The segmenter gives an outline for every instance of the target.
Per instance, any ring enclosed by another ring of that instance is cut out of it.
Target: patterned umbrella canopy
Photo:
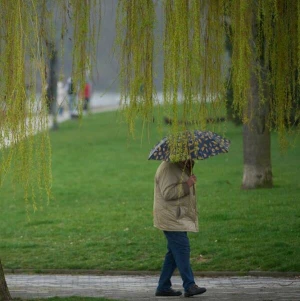
[[[148,160],[156,160],[171,161],[175,162],[182,161],[189,159],[203,160],[221,153],[227,153],[230,145],[230,140],[226,139],[215,133],[208,131],[202,131],[196,130],[192,132],[188,131],[175,136],[164,137],[151,151],[149,155]]]

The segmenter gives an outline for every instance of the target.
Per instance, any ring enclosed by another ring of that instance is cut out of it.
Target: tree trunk
[[[0,259],[0,301],[7,301],[12,300],[12,298],[9,292],[5,278],[5,277],[1,261]]]
[[[47,42],[49,54],[50,55],[49,64],[49,75],[47,91],[47,96],[49,112],[52,116],[53,120],[52,130],[58,130],[57,113],[57,61],[57,51],[56,51],[54,43],[50,42]]]
[[[242,189],[266,188],[270,188],[273,186],[272,175],[271,159],[270,146],[270,132],[266,129],[260,133],[255,130],[250,128],[249,125],[244,125],[243,132],[244,163],[244,169]]]
[[[273,186],[271,161],[271,143],[270,131],[268,125],[269,109],[270,87],[267,82],[263,55],[257,60],[258,55],[253,55],[251,65],[250,88],[247,107],[244,112],[247,122],[243,127],[243,143],[244,165],[244,170],[242,188],[245,189],[266,188],[270,188]],[[253,39],[250,44],[253,54],[255,54],[257,50],[255,43],[260,43],[257,38],[258,30],[258,24],[256,21],[256,11],[252,10],[251,25]],[[252,7],[257,7],[257,0],[253,0]],[[261,94],[264,98],[263,100],[259,99]]]
[[[244,165],[244,170],[242,187],[243,189],[266,188],[270,188],[273,186],[271,160],[271,143],[270,131],[266,123],[268,116],[269,108],[266,100],[263,104],[259,99],[259,95],[258,80],[254,73],[251,76],[251,85],[247,111],[246,110],[246,115],[249,122],[243,125],[243,143]]]

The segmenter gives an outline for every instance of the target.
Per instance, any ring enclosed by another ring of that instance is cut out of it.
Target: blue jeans
[[[165,258],[157,288],[158,291],[164,291],[170,289],[172,285],[171,282],[171,278],[177,266],[183,282],[183,286],[186,291],[193,284],[195,284],[193,273],[190,264],[190,248],[189,239],[186,232],[178,232],[164,231],[167,241],[167,245],[168,251],[165,256]]]

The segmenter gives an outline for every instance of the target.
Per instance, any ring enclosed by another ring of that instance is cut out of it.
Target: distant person
[[[67,81],[67,92],[68,98],[69,112],[72,117],[73,112],[74,114],[75,108],[75,94],[74,85],[73,81],[71,77],[69,77]]]
[[[59,81],[58,80],[57,87],[57,100],[58,110],[58,114],[61,115],[63,114],[66,101],[67,95],[64,86],[63,82]]]
[[[91,94],[91,84],[87,82],[85,85],[84,90],[84,99],[83,110],[87,111],[89,110]]]
[[[192,170],[194,163],[193,159],[188,161],[173,163],[163,161],[158,168],[155,176],[154,187],[154,226],[163,231],[167,241],[167,246],[168,252],[166,253],[155,296],[180,296],[183,292],[172,289],[171,277],[176,268],[179,270],[183,283],[185,297],[188,297],[204,293],[207,289],[199,287],[195,284],[194,278],[190,263],[190,244],[187,232],[198,232],[198,225],[197,206],[195,189],[196,177],[192,174]]]

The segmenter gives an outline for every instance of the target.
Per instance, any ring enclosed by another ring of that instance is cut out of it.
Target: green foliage
[[[69,6],[71,13],[70,23],[74,30],[73,37],[72,70],[72,77],[74,81],[74,86],[78,87],[78,91],[82,91],[86,82],[86,78],[92,71],[94,63],[96,60],[95,56],[100,35],[101,9],[101,5],[98,0],[69,0]],[[63,15],[66,16],[67,11],[63,10]]]
[[[37,271],[46,268],[63,269],[136,270],[160,270],[166,247],[166,243],[162,232],[153,227],[153,196],[154,174],[160,162],[146,160],[151,148],[168,130],[167,126],[162,128],[163,134],[152,128],[148,138],[132,140],[128,135],[127,128],[115,122],[120,117],[115,111],[86,117],[81,127],[73,120],[60,125],[60,131],[51,133],[53,172],[53,199],[48,206],[30,214],[30,220],[26,219],[22,193],[17,188],[15,195],[10,185],[4,185],[1,191],[0,216],[0,257],[5,259],[4,268],[31,268]],[[224,129],[232,141],[229,153],[196,163],[194,172],[198,178],[197,189],[200,233],[190,235],[192,250],[192,263],[195,271],[218,270],[228,270],[243,271],[253,270],[276,271],[300,271],[300,238],[300,205],[299,201],[300,190],[299,181],[300,147],[299,140],[295,140],[295,145],[285,155],[281,155],[275,142],[272,145],[272,157],[274,180],[274,188],[246,191],[239,189],[243,163],[242,144],[242,129],[230,123]],[[136,134],[139,139],[142,134],[142,120],[137,123],[138,130]]]
[[[152,120],[153,102],[153,41],[154,37],[153,32],[154,23],[155,19],[154,4],[152,0],[133,0],[131,1],[119,1],[116,27],[118,34],[116,42],[120,47],[120,55],[122,59],[120,61],[121,101],[124,111],[126,120],[129,126],[129,130],[133,135],[134,129],[134,122],[138,114],[141,115],[147,123]]]
[[[36,91],[37,77],[40,76],[45,87],[46,81],[44,71],[43,49],[40,36],[41,19],[37,13],[38,7],[38,1],[3,1],[0,4],[2,15],[0,22],[1,31],[0,46],[0,68],[1,72],[0,89],[0,104],[1,108],[0,135],[0,186],[7,171],[13,166],[15,183],[19,183],[23,186],[26,203],[31,196],[35,207],[36,193],[50,193],[51,180],[50,165],[50,147],[48,134],[44,130],[48,124],[45,95],[43,90],[39,109],[35,112],[36,100]],[[39,130],[41,135],[33,136]]]
[[[18,0],[14,1],[0,0],[1,17],[0,22],[1,33],[0,38],[0,187],[7,172],[11,167],[14,173],[13,178],[14,184],[22,186],[26,203],[31,203],[36,209],[36,200],[46,196],[49,200],[52,180],[51,171],[51,151],[48,133],[48,119],[46,90],[49,72],[46,63],[51,55],[49,44],[54,46],[57,28],[57,18],[61,19],[61,37],[63,41],[68,25],[68,17],[74,28],[73,77],[75,85],[80,87],[85,83],[85,70],[90,69],[93,55],[96,49],[95,44],[97,40],[96,35],[99,31],[98,22],[100,18],[99,11],[100,7],[95,0],[88,0],[84,1],[78,0],[60,1],[38,0]],[[37,99],[38,94],[42,96]]]
[[[130,128],[130,132],[133,133],[136,117],[141,116],[146,123],[152,122],[153,108],[158,101],[153,83],[154,74],[152,70],[154,48],[163,49],[164,53],[163,111],[167,117],[173,120],[171,133],[176,134],[186,129],[185,120],[199,125],[205,130],[208,113],[206,104],[211,101],[214,112],[218,111],[224,102],[224,90],[222,66],[224,37],[224,29],[221,25],[225,14],[222,14],[223,0],[213,1],[183,0],[169,1],[163,1],[163,8],[165,29],[162,44],[157,43],[154,39],[153,31],[155,27],[156,17],[153,11],[153,1],[132,1],[120,0],[119,5],[118,23],[116,27],[118,35],[117,43],[120,49],[121,78],[122,84],[121,97],[123,101],[123,106]],[[182,102],[184,108],[181,117],[179,107]],[[144,89],[141,94],[141,85]],[[142,11],[143,17],[139,17]]]
[[[299,80],[300,52],[299,34],[300,30],[300,8],[299,1],[279,0],[233,0],[229,1],[219,0],[189,0],[164,0],[162,7],[164,15],[164,34],[163,41],[155,40],[152,33],[156,20],[151,9],[144,8],[145,18],[139,18],[141,1],[120,0],[119,20],[128,21],[129,27],[117,25],[119,46],[123,50],[120,60],[122,66],[126,66],[126,73],[121,73],[122,87],[122,99],[127,99],[124,108],[132,133],[136,116],[141,116],[147,122],[152,122],[149,118],[153,110],[153,106],[157,100],[153,83],[153,73],[146,73],[140,62],[152,62],[153,48],[164,49],[164,74],[162,111],[173,120],[171,131],[174,136],[185,129],[185,122],[180,124],[179,120],[193,122],[205,130],[208,113],[206,103],[211,102],[215,113],[224,106],[226,99],[225,91],[226,81],[224,64],[225,36],[229,34],[232,47],[231,83],[233,95],[231,109],[243,123],[248,123],[252,116],[245,114],[252,96],[251,87],[251,78],[256,78],[260,84],[258,93],[261,106],[266,108],[266,126],[277,131],[282,145],[287,144],[286,133],[294,123],[291,119],[295,113],[298,120],[300,111],[297,94]],[[141,79],[143,86],[152,91],[146,101],[142,98],[137,85],[137,79]],[[146,50],[147,44],[137,41],[147,33],[150,46]],[[180,104],[184,107],[182,116],[178,113]],[[136,108],[136,101],[139,97],[139,109]]]

